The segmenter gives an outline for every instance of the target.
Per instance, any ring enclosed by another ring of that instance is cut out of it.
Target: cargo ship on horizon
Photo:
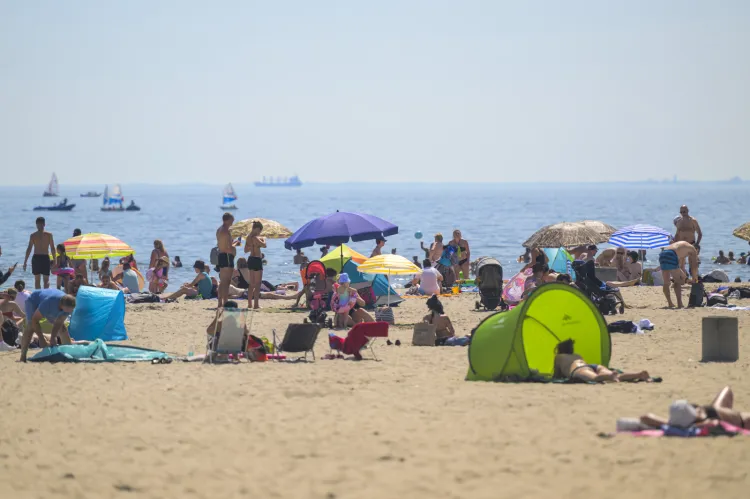
[[[257,187],[300,187],[302,183],[297,175],[289,177],[263,177],[261,181],[257,181],[253,184]]]

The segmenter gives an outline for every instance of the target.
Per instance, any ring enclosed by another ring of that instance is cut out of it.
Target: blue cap
[[[350,283],[350,279],[347,273],[341,273],[338,280],[339,284]]]

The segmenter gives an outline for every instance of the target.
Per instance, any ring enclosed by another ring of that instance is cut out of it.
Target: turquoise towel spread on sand
[[[168,359],[169,355],[164,352],[128,346],[116,345],[107,345],[102,340],[98,339],[87,344],[64,345],[45,348],[28,360],[35,362],[116,362],[123,361],[127,362],[150,361],[157,359]]]

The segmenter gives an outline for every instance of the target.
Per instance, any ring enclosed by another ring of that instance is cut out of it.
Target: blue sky
[[[750,158],[750,29],[750,2],[744,1],[483,1],[218,1],[0,1],[0,169],[3,185],[44,184],[54,170],[64,183],[144,182],[148,183],[253,181],[263,175],[299,175],[307,181],[618,181],[677,176],[699,180],[723,179],[746,172]]]

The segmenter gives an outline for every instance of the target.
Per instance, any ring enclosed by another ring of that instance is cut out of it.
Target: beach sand
[[[402,339],[402,346],[387,346],[382,340],[375,348],[380,361],[320,360],[328,350],[325,329],[318,339],[316,363],[243,363],[239,365],[204,365],[195,363],[83,365],[19,364],[17,353],[0,355],[0,399],[3,403],[0,430],[0,496],[10,498],[43,497],[97,498],[230,497],[313,498],[454,497],[490,498],[503,497],[747,497],[750,440],[746,437],[687,439],[617,437],[605,440],[596,434],[614,431],[616,418],[653,412],[665,415],[671,401],[682,398],[705,404],[727,383],[734,389],[737,408],[750,411],[750,379],[744,379],[750,365],[750,320],[747,313],[710,310],[665,310],[661,288],[630,288],[623,293],[633,308],[609,320],[650,318],[657,329],[643,335],[613,335],[612,365],[625,370],[646,370],[665,379],[662,383],[602,385],[506,384],[464,381],[468,363],[466,347],[410,347],[411,325],[392,328],[390,337]],[[212,302],[181,302],[177,304],[128,306],[126,321],[132,344],[185,355],[213,318]],[[701,363],[701,317],[728,314],[740,317],[740,361],[733,363]],[[445,307],[460,334],[467,334],[487,313],[473,311],[476,294],[444,299]],[[300,322],[304,314],[266,310],[255,315],[253,333],[270,337],[274,327],[283,332],[289,322]],[[425,314],[424,300],[411,299],[394,310],[399,324],[414,324]]]

